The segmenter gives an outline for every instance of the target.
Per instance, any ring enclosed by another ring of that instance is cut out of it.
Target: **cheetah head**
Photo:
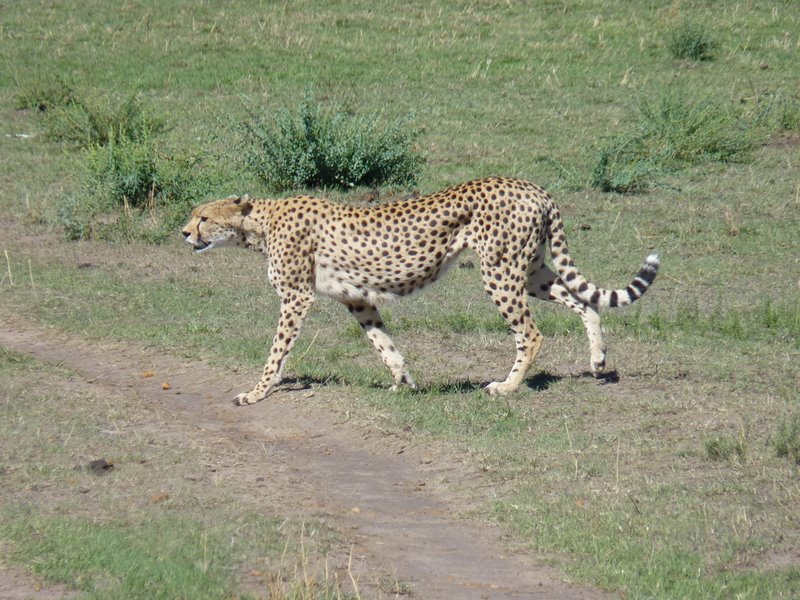
[[[203,252],[214,247],[241,245],[241,227],[243,219],[249,214],[252,208],[249,197],[246,195],[242,197],[234,196],[221,200],[213,201],[199,206],[193,209],[189,221],[182,230],[182,234],[187,242],[191,244],[196,252]]]

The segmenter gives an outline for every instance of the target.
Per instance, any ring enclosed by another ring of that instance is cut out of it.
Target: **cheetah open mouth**
[[[193,248],[196,253],[200,253],[205,251],[209,249],[213,246],[213,243],[206,242],[201,240],[199,240],[193,244]]]

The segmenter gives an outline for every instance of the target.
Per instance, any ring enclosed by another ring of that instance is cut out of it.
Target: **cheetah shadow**
[[[578,374],[557,375],[544,371],[527,378],[522,385],[530,391],[538,392],[545,391],[560,381],[567,379],[591,379],[602,385],[619,383],[619,373],[615,370],[596,376],[587,370]],[[424,394],[434,393],[441,394],[462,394],[482,391],[489,385],[490,381],[476,381],[466,379],[444,384],[431,383],[409,391],[409,393]],[[388,386],[372,386],[378,388],[388,389]]]
[[[489,385],[490,381],[476,381],[465,379],[443,384],[438,384],[434,383],[422,386],[411,393],[427,394],[429,393],[446,394],[470,393],[478,391],[482,391]],[[533,376],[526,379],[523,384],[529,389],[535,391],[542,391],[547,389],[565,377],[545,372],[540,372]]]
[[[619,373],[615,370],[596,377],[590,371],[585,371],[579,374],[557,375],[547,372],[540,372],[526,379],[523,384],[529,391],[545,391],[555,384],[565,379],[594,379],[601,385],[619,383]],[[404,390],[407,394],[465,394],[484,390],[491,381],[475,381],[467,379],[442,384],[434,383],[425,384],[415,389]],[[345,377],[331,374],[324,377],[300,376],[285,378],[280,387],[285,391],[301,391],[331,385],[353,384]],[[368,386],[373,389],[389,390],[391,386],[384,384],[373,384]]]
[[[307,390],[318,387],[322,387],[333,384],[343,384],[348,382],[342,377],[331,374],[324,377],[304,376],[306,375],[288,377],[284,378],[280,385],[280,389],[284,391],[300,391]]]

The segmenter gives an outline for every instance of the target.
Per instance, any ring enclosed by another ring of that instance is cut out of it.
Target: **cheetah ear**
[[[245,194],[234,201],[234,203],[240,206],[240,211],[242,216],[248,216],[252,210],[252,204],[249,195]]]

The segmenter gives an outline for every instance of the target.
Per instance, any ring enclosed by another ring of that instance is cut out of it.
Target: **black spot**
[[[609,298],[609,305],[610,307],[614,307],[618,306],[618,295],[616,291],[612,291]]]

